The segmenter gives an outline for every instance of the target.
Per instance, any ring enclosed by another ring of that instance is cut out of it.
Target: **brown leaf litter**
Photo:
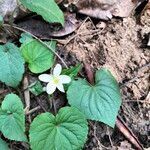
[[[85,15],[89,15],[88,16],[100,19],[107,20],[111,19],[113,16],[124,17],[128,17],[136,7],[139,3],[139,1],[137,0],[131,1],[133,0],[68,0],[68,6],[72,4],[74,4],[77,8],[78,12]]]

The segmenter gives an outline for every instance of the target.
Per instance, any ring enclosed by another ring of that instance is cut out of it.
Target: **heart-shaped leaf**
[[[30,68],[31,72],[36,73],[41,73],[49,69],[50,69],[50,66],[51,68],[54,62],[54,56],[53,52],[52,52],[46,47],[39,42],[40,41],[34,40],[29,40],[29,41],[22,45],[21,48],[22,53],[25,60],[29,65],[29,70]],[[55,50],[56,42],[54,41],[50,41],[52,42],[46,43],[49,44],[51,48],[52,47],[53,50]]]
[[[119,108],[121,104],[121,97],[118,85],[115,79],[107,69],[102,69],[98,71],[97,71],[95,76],[96,84],[94,85],[90,85],[86,80],[82,79],[76,80],[78,81],[73,81],[69,88],[67,92],[67,97],[70,105],[76,107],[82,112],[86,115],[87,119],[95,120],[103,122],[108,125],[112,127],[114,127],[116,118]]]
[[[23,57],[22,57],[18,47],[17,48],[14,44],[10,43],[8,43],[4,45],[0,45],[0,81],[4,82],[8,85],[14,87],[16,87],[22,79],[22,78],[24,71],[24,61]]]
[[[13,94],[8,94],[10,95],[7,95],[2,103],[0,111],[0,130],[6,138],[11,139],[9,140],[23,141],[27,141],[26,137],[24,133],[25,129],[25,117],[23,107],[23,105],[20,99],[17,95]]]
[[[34,12],[35,12],[43,17],[46,21],[54,23],[62,23],[60,24],[64,25],[64,17],[63,13],[59,8],[55,1],[53,0],[20,0],[21,3],[30,10]]]
[[[3,150],[9,150],[7,143],[0,138],[0,149]]]
[[[88,132],[88,127],[87,122],[84,115],[76,108],[69,107],[65,107],[60,110],[56,116],[56,117],[49,113],[44,113],[36,117],[32,123],[30,129],[30,142],[32,150],[78,150],[82,148],[86,140]]]

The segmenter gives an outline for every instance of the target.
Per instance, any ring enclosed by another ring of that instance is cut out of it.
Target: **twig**
[[[150,104],[150,101],[142,100],[127,100],[123,101],[123,103],[134,102],[145,103]]]
[[[150,92],[148,92],[148,94],[145,99],[145,102],[149,102],[150,104]]]
[[[50,110],[51,108],[54,113],[55,116],[57,113],[57,109],[55,103],[55,101],[53,95],[49,96],[51,95],[48,95],[48,102],[50,106]]]
[[[107,130],[110,143],[112,148],[114,147],[110,134],[109,127],[107,127]]]
[[[26,115],[32,114],[33,113],[41,108],[42,107],[38,106],[34,108],[27,112],[26,111]]]
[[[8,27],[13,27],[13,28],[18,30],[29,34],[37,40],[43,45],[50,50],[59,58],[66,68],[68,68],[67,64],[66,64],[62,58],[61,58],[57,52],[54,52],[56,51],[51,48],[53,47],[51,47],[45,43],[37,37],[31,33],[22,28],[20,28],[16,26],[13,25],[13,26],[6,24],[2,25]]]
[[[44,108],[46,107],[43,107],[42,103],[41,105],[41,100],[37,97],[35,97],[35,98],[40,106],[44,111],[45,112],[46,112],[48,111]]]
[[[92,21],[90,17],[89,17],[85,18],[85,19],[78,28],[75,35],[74,35],[70,38],[69,38],[65,44],[61,41],[59,39],[58,41],[59,43],[64,44],[63,49],[67,46],[67,44],[80,35],[84,35],[88,36],[88,34],[102,32],[98,29],[96,29],[96,28]],[[90,33],[85,32],[81,32],[83,31],[81,30],[84,25],[89,19],[90,21],[93,25],[95,29],[96,30],[91,30]]]
[[[52,103],[55,115],[57,114],[57,110],[54,99],[52,96]]]
[[[129,141],[139,150],[144,150],[143,146],[141,144],[137,138],[133,133],[127,126],[121,118],[120,116],[117,116],[116,123],[116,125],[118,128]]]
[[[25,76],[23,80],[23,89],[27,89],[27,90],[24,91],[24,97],[26,105],[25,112],[25,113],[29,113],[28,112],[30,108],[30,94],[28,89],[26,88],[28,88],[29,84],[27,76]]]

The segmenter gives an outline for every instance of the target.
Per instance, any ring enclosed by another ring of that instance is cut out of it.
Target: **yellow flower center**
[[[53,77],[53,80],[54,84],[58,84],[59,82],[59,78],[55,77]]]

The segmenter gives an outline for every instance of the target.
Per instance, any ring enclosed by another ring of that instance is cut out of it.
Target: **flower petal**
[[[48,74],[41,74],[40,76],[39,74],[39,78],[38,76],[39,80],[40,80],[47,83],[51,81],[52,80],[52,76]]]
[[[50,83],[48,83],[46,88],[46,92],[49,94],[55,93],[53,92],[56,90],[56,86],[54,84]]]
[[[59,64],[58,64],[54,67],[53,74],[55,76],[59,76],[60,75],[62,70],[62,66]]]
[[[60,92],[65,92],[64,89],[63,84],[60,83],[58,84],[57,85],[58,90],[62,91]]]
[[[69,76],[65,75],[60,75],[59,78],[61,82],[61,83],[66,84],[71,82],[71,78]]]

